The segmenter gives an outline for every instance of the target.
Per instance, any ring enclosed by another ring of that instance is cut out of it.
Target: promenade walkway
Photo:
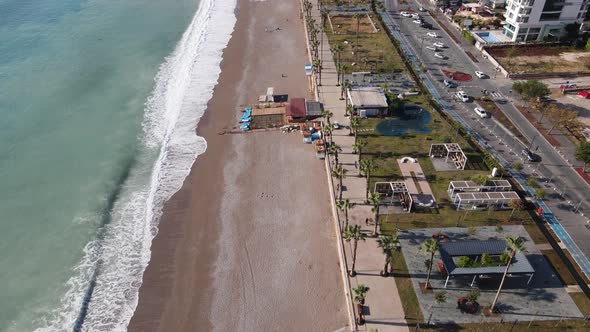
[[[384,256],[374,237],[368,237],[366,241],[359,243],[357,253],[357,276],[348,279],[352,288],[362,283],[370,288],[366,298],[365,313],[366,325],[356,327],[358,331],[369,331],[376,328],[379,332],[387,332],[408,331],[402,306],[395,281],[393,277],[382,277],[378,274],[384,263]],[[372,233],[374,226],[365,224],[365,218],[373,218],[370,205],[365,204],[366,186],[366,179],[359,176],[359,164],[358,155],[353,153],[354,137],[349,135],[349,129],[333,130],[333,141],[341,147],[342,151],[339,155],[339,162],[342,167],[347,170],[347,177],[343,180],[342,191],[343,199],[349,199],[355,206],[349,212],[349,220],[351,224],[359,224],[367,234]],[[318,88],[320,101],[324,103],[325,109],[333,113],[332,121],[336,121],[345,126],[349,125],[350,121],[345,115],[345,100],[340,100],[341,88],[337,84],[337,73],[330,49],[327,36],[323,35],[323,46],[320,52],[323,66],[321,84]],[[352,254],[352,243],[344,243],[345,260],[344,264],[350,265]],[[314,2],[312,14],[317,23],[321,21],[317,3]],[[335,161],[330,157],[329,163],[332,167]],[[343,214],[339,213],[339,219],[344,218]],[[338,195],[338,187],[333,192]]]

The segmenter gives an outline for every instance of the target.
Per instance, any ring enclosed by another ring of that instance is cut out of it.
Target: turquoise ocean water
[[[162,205],[181,185],[196,157],[206,149],[206,142],[193,133],[218,77],[222,50],[227,43],[235,22],[235,0],[0,0],[0,331],[124,331],[136,306],[141,277],[150,256],[149,248],[156,231]]]

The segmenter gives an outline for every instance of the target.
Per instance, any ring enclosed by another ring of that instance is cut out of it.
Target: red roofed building
[[[304,98],[292,98],[289,103],[287,107],[286,114],[289,122],[301,122],[305,121],[306,115],[306,104]]]

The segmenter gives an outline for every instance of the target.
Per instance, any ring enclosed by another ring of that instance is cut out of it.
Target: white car
[[[445,59],[448,58],[441,53],[437,52],[436,52],[435,51],[434,56],[441,59]]]
[[[438,52],[439,50],[439,49],[433,46],[426,46],[426,48],[435,52]]]
[[[479,117],[483,118],[487,118],[491,116],[484,110],[484,109],[480,107],[476,107],[475,109],[474,107],[474,111]]]
[[[341,127],[341,126],[337,121],[333,121],[335,122],[332,122],[333,129],[340,129]]]
[[[414,13],[410,15],[413,17],[411,18],[417,19],[421,19],[419,15],[420,14]]]
[[[459,91],[456,93],[456,97],[461,101],[464,102],[468,102],[470,99],[471,98],[467,95],[466,95],[464,91]]]
[[[432,44],[434,45],[433,46],[440,48],[445,48],[445,45],[441,42],[436,42]]]
[[[417,9],[421,12],[425,12],[427,10],[422,7],[419,7],[419,9]]]
[[[412,21],[413,23],[421,25],[423,24],[423,21],[419,19],[416,19]]]
[[[412,17],[412,14],[408,12],[403,11],[399,13],[401,14],[400,15],[404,17]]]
[[[438,36],[436,32],[428,32],[427,35],[428,37],[437,38]]]
[[[487,75],[483,72],[479,71],[475,71],[475,75],[479,78],[481,79],[487,77]]]

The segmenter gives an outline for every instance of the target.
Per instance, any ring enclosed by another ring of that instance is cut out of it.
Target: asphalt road
[[[509,163],[522,160],[526,168],[521,172],[524,177],[533,176],[537,178],[548,194],[545,203],[559,220],[567,232],[586,256],[590,257],[590,233],[589,218],[583,214],[587,212],[590,216],[590,188],[578,175],[571,166],[510,102],[513,98],[509,83],[504,79],[494,79],[494,68],[487,60],[475,64],[427,12],[419,12],[423,20],[432,25],[434,29],[426,29],[412,22],[414,18],[406,18],[399,15],[399,4],[393,0],[384,0],[388,14],[412,52],[427,70],[426,74],[442,98],[453,107],[462,120],[477,133]],[[486,89],[495,100],[505,100],[509,102],[498,105],[531,143],[531,149],[541,156],[542,161],[537,163],[526,162],[520,152],[526,146],[515,138],[493,118],[480,119],[473,110],[477,106],[472,102],[464,103],[455,101],[453,95],[459,90],[465,91],[468,95],[477,97],[482,95],[482,89]],[[474,77],[472,81],[460,83],[457,88],[449,89],[442,82],[444,78],[442,70],[466,72]],[[440,59],[434,56],[434,51],[426,48],[436,42],[442,42],[446,47],[440,51],[447,59]],[[477,69],[491,75],[485,79],[478,79],[474,73]],[[404,10],[409,7],[417,13],[419,6],[415,3],[403,6]],[[437,38],[427,36],[427,32],[436,32]]]

